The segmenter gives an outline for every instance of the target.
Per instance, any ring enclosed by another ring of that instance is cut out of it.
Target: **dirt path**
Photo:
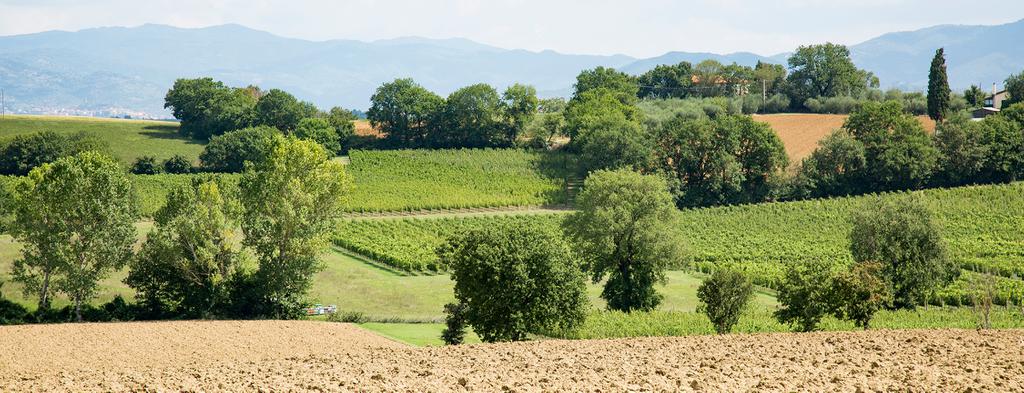
[[[509,207],[473,208],[457,209],[431,210],[375,212],[361,213],[345,213],[342,218],[355,219],[383,219],[406,218],[430,218],[508,215],[547,214],[551,214],[571,212],[572,208],[554,207],[525,206],[521,207],[513,206]]]
[[[137,390],[410,391],[730,391],[1024,391],[1024,331],[924,330],[741,335],[580,341],[553,341],[432,348],[406,347],[348,325],[319,322],[262,322],[177,322],[0,327],[0,390],[23,391],[54,390],[79,391]]]

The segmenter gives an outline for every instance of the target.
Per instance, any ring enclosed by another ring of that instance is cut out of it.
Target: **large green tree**
[[[261,91],[254,87],[239,89],[228,87],[221,82],[208,78],[178,79],[166,95],[164,107],[172,110],[173,116],[181,122],[179,130],[184,135],[200,139],[205,139],[251,125],[254,120],[254,109]]]
[[[624,311],[648,311],[656,308],[662,298],[653,285],[664,281],[664,271],[671,266],[679,266],[683,263],[682,250],[673,225],[676,215],[676,210],[664,179],[653,175],[643,175],[629,170],[601,171],[591,173],[577,199],[577,212],[567,218],[564,224],[566,232],[583,255],[586,269],[596,283],[608,277],[601,295],[609,309]]]
[[[506,130],[501,144],[507,146],[512,146],[523,133],[535,117],[538,111],[539,103],[537,96],[536,89],[532,86],[518,84],[514,84],[506,89],[502,95],[502,108],[504,113]]]
[[[527,333],[571,330],[583,322],[587,308],[586,288],[578,259],[555,228],[500,224],[470,231],[452,239],[440,250],[440,258],[450,266],[456,299],[465,306],[459,314],[485,342],[525,340]]]
[[[874,198],[867,202],[864,207],[855,211],[852,220],[853,227],[850,233],[850,250],[855,261],[861,263],[874,262],[882,264],[881,274],[892,288],[895,306],[901,308],[912,308],[923,303],[927,295],[952,281],[959,271],[956,263],[949,258],[938,226],[928,208],[919,196],[911,195],[899,198]]]
[[[245,209],[241,226],[245,237],[244,244],[255,252],[259,264],[250,291],[257,308],[244,313],[260,316],[291,317],[296,315],[311,284],[313,275],[321,269],[319,257],[334,229],[346,195],[351,187],[351,180],[342,164],[331,161],[322,147],[314,142],[274,135],[267,158],[248,167],[240,183],[242,205]]]
[[[412,79],[397,79],[379,87],[371,98],[371,106],[367,113],[367,117],[373,126],[385,133],[387,138],[395,144],[404,147],[415,147],[425,145],[430,122],[444,106],[444,99],[432,92],[415,83]]]
[[[1024,102],[1024,72],[1010,75],[1004,82],[1004,85],[1009,97],[1001,103],[1002,108],[1007,108],[1014,104]]]
[[[584,93],[570,102],[565,111],[565,130],[571,139],[569,148],[580,152],[582,168],[586,171],[601,169],[634,168],[639,169],[647,167],[652,155],[652,140],[641,124],[642,114],[636,106],[624,104],[617,98],[614,92],[604,88],[598,88]]]
[[[14,280],[23,284],[26,292],[38,295],[40,308],[48,308],[54,290],[67,294],[72,300],[77,320],[82,321],[81,307],[95,297],[99,282],[110,273],[122,268],[131,258],[135,235],[134,223],[138,216],[137,204],[130,180],[115,159],[95,152],[85,152],[74,156],[62,158],[34,169],[18,187],[14,203],[15,219],[10,232],[22,245],[22,256],[14,262],[12,273]]]
[[[662,123],[657,130],[657,161],[660,167],[673,176],[678,186],[679,202],[681,206],[700,206],[727,203],[760,202],[770,197],[774,181],[789,162],[781,141],[767,124],[757,122],[748,116],[720,116],[713,119],[704,118],[692,119],[681,115]]]
[[[46,163],[52,162],[60,158],[77,154],[86,151],[94,151],[109,152],[109,146],[94,134],[84,131],[78,132],[70,135],[58,133],[51,131],[43,131],[38,133],[20,134],[0,145],[0,175],[11,175],[22,176],[26,175],[34,168]]]
[[[927,111],[930,118],[939,122],[946,118],[947,114],[950,110],[951,102],[951,91],[949,87],[944,52],[944,48],[939,48],[936,52],[931,64],[929,72],[929,81],[927,97],[928,106]]]
[[[931,142],[930,138],[919,121],[905,112],[901,103],[897,101],[887,101],[883,103],[867,102],[849,116],[842,127],[864,144],[866,165],[864,178],[868,183],[866,188],[876,191],[882,191],[920,188],[927,184],[937,166],[939,154]]]
[[[310,140],[319,143],[326,150],[329,155],[335,155],[341,151],[342,145],[341,139],[337,132],[337,128],[333,126],[329,120],[325,118],[305,118],[300,120],[296,128],[291,134],[300,139]]]
[[[317,114],[315,108],[305,105],[289,93],[278,89],[272,89],[260,97],[255,106],[255,120],[256,124],[273,127],[279,130],[287,132],[295,130],[301,119],[308,117],[312,117]]]
[[[857,68],[850,58],[850,52],[845,46],[829,43],[817,45],[801,46],[788,60],[790,73],[787,79],[793,101],[801,105],[809,98],[822,97],[833,97],[843,95],[850,96],[861,93],[869,88],[878,86],[878,80],[871,73]]]
[[[818,142],[818,146],[812,154],[803,160],[796,179],[800,189],[798,193],[806,197],[820,197],[848,195],[864,192],[866,187],[864,181],[866,161],[864,144],[840,128]]]
[[[155,225],[132,264],[125,282],[138,293],[137,298],[157,316],[186,317],[196,318],[222,315],[229,300],[231,282],[241,267],[241,252],[232,244],[241,210],[240,206],[219,180],[212,178],[194,178],[190,184],[179,186],[168,195],[166,204],[155,214]]]
[[[459,89],[454,92],[446,99],[438,121],[430,128],[429,143],[432,147],[449,148],[465,147],[478,148],[499,145],[507,145],[514,141],[505,141],[506,136],[503,119],[503,104],[501,98],[492,86],[485,84],[476,84]]]
[[[571,101],[579,99],[586,92],[598,89],[606,89],[618,99],[623,105],[631,105],[636,104],[639,88],[636,78],[630,75],[611,68],[599,66],[593,69],[582,71],[577,77],[574,94]]]
[[[984,99],[988,96],[978,85],[972,85],[964,91],[964,97],[968,104],[971,109],[980,107],[984,105]]]

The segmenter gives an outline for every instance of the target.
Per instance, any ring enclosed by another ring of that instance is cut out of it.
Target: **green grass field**
[[[161,160],[179,154],[196,163],[205,143],[178,135],[178,123],[159,121],[129,120],[82,117],[22,115],[8,115],[0,119],[0,140],[5,140],[17,135],[48,131],[65,134],[71,134],[83,131],[95,134],[109,145],[113,155],[125,164],[131,164],[138,156],[154,156]]]

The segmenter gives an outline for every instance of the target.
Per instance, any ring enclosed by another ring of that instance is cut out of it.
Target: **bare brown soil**
[[[778,134],[784,145],[792,163],[798,162],[812,153],[816,148],[818,142],[833,131],[842,127],[848,115],[820,114],[771,114],[769,115],[753,115],[755,120],[768,123]],[[917,116],[928,133],[934,132],[935,122],[926,116]]]
[[[0,391],[222,390],[313,391],[700,391],[1024,391],[1024,330],[983,331],[951,330],[889,331],[741,335],[578,341],[557,340],[520,343],[412,349],[349,325],[320,322],[170,322],[0,327]]]

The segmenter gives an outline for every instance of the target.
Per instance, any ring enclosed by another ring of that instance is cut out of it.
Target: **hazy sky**
[[[621,1],[597,0],[337,0],[93,0],[0,0],[0,36],[57,29],[72,30],[103,26],[134,26],[146,23],[158,23],[184,27],[199,27],[227,23],[237,23],[285,36],[317,40],[338,39],[371,40],[413,35],[435,38],[462,37],[506,48],[549,49],[569,53],[609,54],[621,53],[639,57],[655,56],[671,50],[717,52],[749,51],[767,55],[794,49],[797,45],[827,41],[854,44],[887,32],[917,29],[938,24],[998,24],[1024,19],[1024,1],[999,1],[984,7],[966,0],[643,0]]]

